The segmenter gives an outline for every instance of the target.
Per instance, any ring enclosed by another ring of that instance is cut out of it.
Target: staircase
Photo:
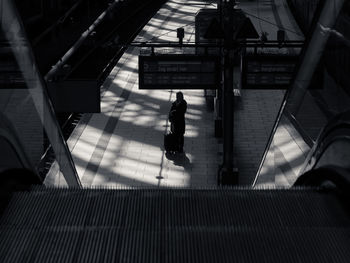
[[[197,189],[56,189],[36,187],[31,190],[14,192],[0,219],[0,262],[198,262],[350,262],[350,222],[349,209],[346,198],[331,188],[298,188],[275,190],[254,190],[242,188]]]

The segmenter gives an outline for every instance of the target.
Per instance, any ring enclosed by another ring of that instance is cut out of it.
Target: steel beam
[[[1,11],[1,27],[7,40],[9,43],[25,80],[28,86],[28,91],[32,98],[37,112],[55,153],[56,154],[56,158],[68,186],[77,187],[81,187],[81,185],[73,160],[67,145],[64,139],[56,118],[45,87],[45,83],[35,63],[34,57],[22,23],[16,8],[12,0],[0,0]]]
[[[234,108],[233,78],[234,56],[234,44],[233,35],[234,27],[233,29],[234,2],[233,0],[224,1],[224,12],[223,21],[225,34],[224,45],[224,77],[223,102],[223,163],[219,170],[218,180],[219,184],[226,185],[231,185],[238,184],[238,174],[234,168],[234,157],[233,152],[234,144],[233,137],[234,128],[233,130],[234,120]]]
[[[287,99],[287,103],[286,105],[287,109],[292,116],[296,116],[301,105],[306,92],[311,82],[314,73],[323,53],[330,34],[335,24],[344,3],[344,0],[325,0],[321,13],[317,22],[316,27],[312,34],[310,41],[306,49],[303,59],[296,76],[290,93]]]

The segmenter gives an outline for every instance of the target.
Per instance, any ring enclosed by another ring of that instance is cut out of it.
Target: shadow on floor
[[[174,165],[178,166],[182,166],[187,171],[191,170],[192,166],[192,164],[189,159],[186,155],[185,153],[170,153],[168,152],[164,154],[168,160],[172,160],[174,164]]]

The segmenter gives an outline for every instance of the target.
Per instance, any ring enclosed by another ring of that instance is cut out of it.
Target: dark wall
[[[30,41],[41,73],[45,75],[58,60],[77,40],[81,35],[109,5],[110,0],[15,0],[16,5],[24,25],[28,37]]]

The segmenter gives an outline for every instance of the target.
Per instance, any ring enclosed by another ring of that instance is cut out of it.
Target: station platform
[[[141,50],[136,47],[129,47],[110,74],[101,88],[101,114],[84,114],[67,142],[74,160],[79,177],[84,187],[142,187],[146,186],[173,187],[216,187],[218,168],[222,161],[222,140],[214,137],[214,112],[207,108],[203,90],[182,90],[188,105],[186,116],[186,127],[184,153],[170,156],[166,154],[163,145],[163,135],[169,131],[168,113],[178,90],[138,90],[138,56]],[[252,184],[259,166],[270,133],[284,95],[285,90],[241,90],[235,109],[235,157],[239,172],[239,184],[248,185]],[[206,3],[202,1],[169,0],[140,32],[134,41],[170,41],[177,42],[176,29],[182,26],[185,30],[184,42],[194,42],[195,24],[194,25],[195,14],[202,8],[216,8],[216,4]],[[259,34],[266,32],[274,40],[277,28],[285,28],[288,40],[299,40],[303,37],[288,9],[286,0],[260,1],[241,1],[238,5],[250,18]],[[45,181],[45,185],[65,186],[65,180],[55,164],[53,164]],[[298,134],[291,137],[291,144],[298,141]]]

